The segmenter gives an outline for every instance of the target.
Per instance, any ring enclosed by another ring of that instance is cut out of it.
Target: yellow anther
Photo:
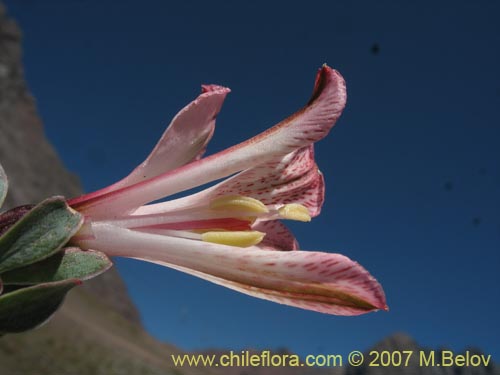
[[[211,209],[218,210],[242,211],[259,214],[262,213],[267,213],[268,211],[267,207],[263,203],[256,199],[249,197],[238,195],[227,195],[215,199],[211,201],[209,206]]]
[[[203,241],[208,242],[239,247],[248,247],[260,243],[266,234],[258,231],[214,231],[212,232],[206,232],[201,235]]]
[[[281,218],[305,222],[311,221],[311,217],[310,217],[308,209],[304,206],[300,204],[293,203],[291,204],[287,204],[282,207],[278,210]]]

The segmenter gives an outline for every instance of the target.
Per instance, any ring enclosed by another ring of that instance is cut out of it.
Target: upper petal
[[[138,182],[152,178],[198,159],[203,155],[215,129],[215,121],[226,96],[231,91],[227,88],[214,85],[202,85],[202,95],[185,107],[176,115],[147,159],[142,163],[127,177],[115,185],[116,189],[134,184]]]
[[[201,94],[179,112],[173,119],[148,157],[126,177],[118,182],[106,188],[90,194],[84,195],[69,202],[74,205],[82,203],[87,200],[152,178],[199,159],[204,154],[207,145],[214,133],[216,117],[221,109],[226,95],[231,91],[227,88],[215,85],[203,85]]]
[[[325,65],[319,71],[316,79],[312,98],[304,108],[268,130],[240,144],[218,153],[150,179],[102,196],[87,200],[76,206],[81,210],[96,217],[114,216],[128,212],[144,204],[190,188],[222,178],[237,172],[266,162],[312,144],[325,136],[336,122],[345,106],[346,98],[345,82],[339,73]]]

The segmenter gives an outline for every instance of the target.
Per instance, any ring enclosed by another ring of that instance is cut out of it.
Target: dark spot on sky
[[[444,189],[447,191],[452,191],[453,189],[453,183],[450,181],[446,181],[444,184]]]
[[[480,225],[482,220],[481,219],[480,217],[474,217],[472,221],[473,226],[476,227]]]
[[[479,169],[479,174],[483,176],[487,174],[487,169],[483,167]]]
[[[370,50],[373,55],[378,55],[380,51],[380,47],[378,43],[375,43],[372,45]]]

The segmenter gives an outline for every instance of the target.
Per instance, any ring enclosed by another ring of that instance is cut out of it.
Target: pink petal
[[[313,144],[288,154],[278,159],[267,162],[239,173],[210,188],[185,197],[156,204],[143,206],[134,211],[134,215],[154,214],[183,209],[204,206],[214,198],[224,195],[242,195],[255,198],[269,206],[279,206],[289,203],[298,203],[307,207],[312,218],[319,215],[324,201],[324,179],[315,162]]]
[[[263,240],[258,246],[265,249],[280,250],[286,251],[299,249],[299,245],[292,233],[283,223],[277,220],[271,220],[269,221],[257,221],[252,227],[252,229],[258,231],[266,233],[266,234]]]
[[[139,258],[134,258],[136,259],[150,262],[156,264],[174,269],[200,278],[218,285],[223,286],[241,293],[254,297],[290,306],[332,315],[349,316],[355,316],[382,309],[387,311],[389,307],[375,308],[367,308],[344,305],[340,301],[336,303],[334,299],[321,301],[319,296],[309,296],[306,294],[297,294],[282,292],[256,287],[225,279],[191,269],[170,264],[166,262]]]
[[[70,204],[74,205],[96,197],[137,183],[152,178],[201,158],[205,151],[208,143],[212,137],[215,127],[215,121],[226,96],[231,91],[227,88],[214,85],[202,85],[202,94],[181,110],[174,118],[149,156],[138,167],[122,180],[106,188],[90,194],[71,200]]]
[[[316,80],[312,98],[304,108],[268,130],[249,140],[216,154],[189,164],[151,179],[105,195],[88,200],[76,206],[79,210],[97,217],[115,216],[129,212],[144,204],[227,176],[242,170],[270,161],[313,143],[326,136],[339,117],[345,105],[346,99],[345,82],[339,73],[325,65],[319,71]]]
[[[182,238],[171,237],[134,231],[105,224],[94,224],[93,229],[95,240],[82,241],[77,245],[87,248],[97,249],[111,256],[125,256],[163,264],[253,296],[289,305],[320,312],[341,315],[356,315],[380,309],[387,309],[384,293],[379,283],[362,267],[348,258],[339,254],[299,251],[267,251],[256,247],[238,248]]]
[[[203,85],[202,94],[195,100],[185,107],[176,115],[147,159],[140,165],[127,177],[117,184],[116,188],[127,186],[146,180],[201,158],[205,151],[208,143],[212,137],[215,127],[215,121],[226,96],[231,91],[227,88],[214,85]]]
[[[291,203],[299,203],[308,208],[311,216],[316,216],[320,213],[324,198],[324,181],[323,177],[314,161],[313,145],[295,151],[278,160],[272,160],[245,171],[220,183],[210,191],[204,201],[228,194],[238,194],[255,198],[270,206]]]

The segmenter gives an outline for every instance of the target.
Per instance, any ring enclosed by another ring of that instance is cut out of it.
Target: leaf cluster
[[[83,216],[68,205],[63,197],[56,196],[47,199],[35,206],[22,206],[0,214],[0,335],[25,331],[38,327],[49,319],[61,305],[68,291],[77,285],[104,272],[113,265],[105,254],[97,251],[68,247],[67,243],[82,227],[84,220]],[[7,193],[8,184],[6,175],[0,164],[0,208]]]

